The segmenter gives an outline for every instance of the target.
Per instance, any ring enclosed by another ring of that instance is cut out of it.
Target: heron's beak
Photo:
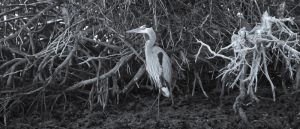
[[[168,97],[170,97],[170,92],[168,88],[164,87],[161,88],[161,89],[163,96]]]
[[[141,33],[142,28],[141,30],[141,28],[137,28],[135,29],[131,29],[133,30],[126,31],[126,33]]]

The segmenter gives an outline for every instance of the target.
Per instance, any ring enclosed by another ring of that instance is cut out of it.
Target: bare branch
[[[107,72],[108,73],[103,74],[97,78],[97,77],[79,82],[72,86],[67,88],[66,91],[68,91],[76,89],[81,87],[81,86],[90,84],[94,83],[99,79],[101,80],[109,77],[116,73],[122,65],[128,61],[132,56],[132,54],[129,55],[128,55],[121,57],[121,58],[118,63],[114,66],[114,68]]]

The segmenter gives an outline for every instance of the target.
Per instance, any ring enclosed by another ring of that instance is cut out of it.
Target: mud
[[[232,94],[224,96],[221,102],[217,95],[210,95],[210,98],[206,98],[202,95],[179,97],[174,97],[174,105],[170,99],[162,98],[160,102],[160,111],[158,116],[157,104],[155,96],[129,96],[121,103],[107,106],[104,112],[100,107],[90,111],[86,108],[86,104],[79,105],[80,103],[75,105],[71,103],[68,104],[56,109],[51,113],[39,115],[32,115],[25,117],[17,118],[10,122],[9,128],[31,129],[33,128],[56,129],[76,129],[80,128],[85,129],[234,129],[250,128],[261,129],[300,129],[300,96],[295,94],[283,95],[277,96],[277,101],[273,103],[272,99],[262,96],[257,96],[260,98],[260,102],[250,104],[250,106],[245,106],[245,111],[250,122],[247,126],[233,110],[232,107],[237,92]]]

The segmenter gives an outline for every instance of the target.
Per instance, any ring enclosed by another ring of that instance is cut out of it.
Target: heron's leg
[[[155,101],[154,101],[149,109],[149,110],[152,109],[155,104],[156,104],[157,99],[156,97]]]
[[[157,120],[159,120],[160,113],[160,109],[159,105],[160,107],[160,102],[161,90],[159,88],[158,98],[157,96],[158,105],[158,109]]]
[[[172,106],[174,105],[173,90],[173,89],[174,88],[170,87],[171,98]]]

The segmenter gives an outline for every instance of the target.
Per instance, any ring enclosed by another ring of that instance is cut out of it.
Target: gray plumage
[[[155,86],[160,89],[158,90],[166,97],[170,97],[171,94],[169,89],[171,84],[172,74],[171,62],[169,57],[163,49],[157,46],[154,46],[156,39],[156,35],[153,29],[152,28],[148,28],[144,26],[142,26],[139,28],[127,31],[127,33],[140,33],[147,34],[149,38],[150,39],[146,40],[145,47],[146,66],[146,70],[151,79],[155,84]]]

